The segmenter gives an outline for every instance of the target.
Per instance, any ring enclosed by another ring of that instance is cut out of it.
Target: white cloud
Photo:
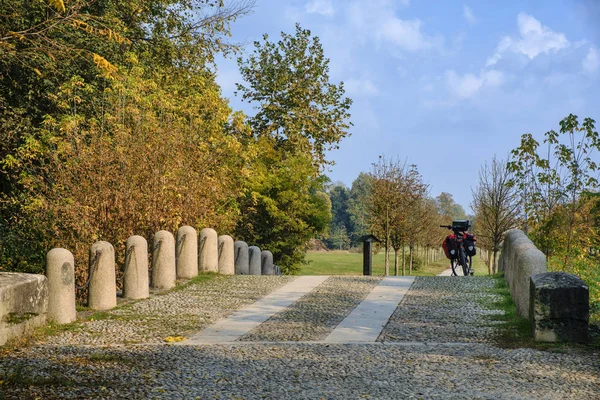
[[[500,71],[491,69],[483,71],[476,75],[472,73],[468,73],[463,75],[459,75],[453,70],[446,71],[446,82],[451,91],[457,96],[461,98],[468,98],[472,97],[485,87],[493,87],[500,86],[504,81],[504,74]]]
[[[366,78],[362,78],[358,79],[353,78],[344,82],[345,89],[349,95],[375,96],[379,94],[379,91],[377,87],[371,80]]]
[[[466,5],[464,5],[463,10],[463,15],[468,24],[471,25],[477,22],[477,18],[473,13],[470,7]]]
[[[549,54],[568,47],[570,43],[564,34],[559,32],[555,32],[549,28],[543,25],[535,18],[525,13],[519,13],[517,17],[517,22],[519,33],[519,37],[515,38],[508,36],[503,37],[499,43],[494,54],[487,60],[486,66],[490,66],[496,64],[503,56],[507,52],[526,55],[529,59],[533,59],[542,53]]]
[[[404,20],[396,17],[396,10],[399,4],[398,0],[394,1],[390,0],[372,0],[368,2],[362,0],[353,2],[347,9],[347,18],[350,26],[359,37],[374,39],[389,46],[392,51],[399,50],[403,51],[414,52],[431,48],[440,47],[441,38],[430,36],[423,32],[423,25],[422,21],[418,19]],[[402,1],[401,5],[408,5],[409,1]]]
[[[433,43],[432,39],[423,34],[421,31],[422,22],[418,19],[414,20],[403,20],[393,17],[391,17],[385,21],[378,31],[378,36],[381,38],[394,44],[401,49],[412,52],[432,47]]]
[[[582,66],[585,72],[592,74],[596,72],[600,67],[600,52],[594,47],[590,47],[590,48],[586,56],[582,62]]]
[[[335,10],[330,0],[312,0],[305,5],[305,9],[307,13],[315,13],[326,16],[332,16],[335,14]]]

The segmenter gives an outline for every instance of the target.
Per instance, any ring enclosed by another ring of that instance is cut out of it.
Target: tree
[[[385,253],[384,270],[385,277],[389,275],[389,251],[391,247],[393,225],[397,218],[396,214],[399,210],[399,194],[402,189],[400,187],[405,168],[405,164],[399,162],[399,160],[393,161],[387,161],[385,157],[380,156],[378,163],[373,163],[372,182],[372,187],[371,194],[368,205],[370,218],[371,231],[382,240]]]
[[[497,272],[496,259],[503,238],[504,232],[518,225],[519,217],[519,200],[514,186],[508,184],[513,177],[503,160],[498,161],[495,156],[490,166],[486,163],[479,171],[479,180],[477,188],[472,191],[473,195],[472,208],[476,214],[475,232],[483,245],[492,252],[492,261],[488,266],[490,275]]]
[[[246,59],[238,58],[238,65],[246,84],[236,83],[237,91],[245,102],[257,103],[258,112],[249,120],[257,150],[262,154],[256,165],[252,165],[253,179],[249,179],[245,191],[245,200],[241,203],[242,220],[237,230],[241,236],[272,249],[275,261],[281,265],[284,272],[295,272],[304,258],[304,243],[316,234],[325,232],[331,218],[331,204],[328,196],[324,193],[324,182],[320,175],[322,167],[326,164],[325,151],[334,148],[348,133],[351,100],[345,97],[342,83],[336,85],[329,82],[328,69],[329,60],[325,57],[318,37],[311,37],[311,32],[296,25],[295,35],[290,35],[282,32],[280,42],[271,42],[266,34],[262,43],[254,42],[254,52]]]
[[[284,273],[296,273],[304,260],[305,245],[308,240],[318,234],[326,231],[331,219],[331,203],[328,195],[324,192],[323,177],[312,175],[314,169],[310,155],[299,154],[293,157],[284,154],[276,150],[272,138],[262,137],[257,141],[256,146],[262,153],[262,157],[255,159],[250,166],[251,175],[246,183],[240,204],[241,216],[236,231],[236,237],[272,251],[275,263],[281,266]]]
[[[436,197],[436,202],[438,209],[439,214],[443,215],[447,220],[457,220],[466,219],[466,214],[462,206],[456,203],[453,198],[452,194],[446,192],[442,192],[439,196]]]
[[[328,246],[335,248],[346,248],[349,244],[348,230],[351,225],[348,209],[349,191],[343,183],[339,182],[328,188],[327,192],[331,201],[331,211],[332,217],[329,226],[329,233],[325,240]]]
[[[302,28],[297,23],[295,36],[281,32],[281,40],[277,43],[269,41],[268,35],[263,35],[263,42],[254,42],[254,51],[247,59],[237,58],[241,74],[248,85],[237,83],[237,90],[245,101],[258,103],[258,112],[249,120],[255,135],[272,137],[275,141],[275,149],[289,153],[305,152],[311,154],[315,166],[320,168],[326,163],[325,151],[337,148],[337,144],[348,134],[351,100],[345,96],[343,83],[335,84],[329,82],[329,60],[325,57],[318,37],[311,37],[311,32]]]
[[[373,180],[370,174],[361,172],[353,182],[350,191],[350,196],[348,200],[348,210],[350,222],[350,234],[351,244],[354,246],[360,245],[360,238],[370,232],[369,219],[370,221],[369,208],[369,204],[372,188]]]
[[[512,157],[507,167],[514,175],[512,182],[518,189],[525,214],[527,226],[532,228],[532,235],[537,245],[549,256],[556,250],[563,251],[566,264],[574,242],[574,232],[579,211],[586,203],[580,199],[583,193],[596,191],[599,186],[595,173],[598,169],[598,164],[592,157],[595,150],[600,150],[600,139],[593,119],[587,118],[580,124],[577,116],[570,114],[560,121],[559,133],[552,130],[546,132],[544,142],[548,146],[540,155],[539,144],[531,134],[524,134],[521,139],[521,145],[511,152]]]
[[[336,248],[340,250],[347,248],[350,242],[345,225],[336,225],[330,229],[328,241],[331,243],[332,248]]]
[[[247,139],[229,124],[234,119],[215,82],[210,64],[216,52],[226,52],[236,47],[226,42],[230,21],[252,9],[253,0],[225,4],[214,0],[146,2],[132,1],[0,1],[0,177],[0,264],[2,268],[39,272],[48,248],[55,245],[72,249],[79,261],[85,259],[86,247],[99,238],[109,239],[117,248],[132,230],[147,237],[157,229],[173,229],[178,223],[207,224],[226,230],[237,222],[241,182],[253,155],[244,149]]]
[[[413,245],[415,245],[417,232],[421,229],[421,220],[423,216],[421,212],[421,204],[425,196],[427,187],[422,181],[421,177],[415,165],[407,166],[398,160],[387,161],[384,157],[380,157],[378,163],[373,165],[371,197],[369,201],[371,230],[382,238],[385,251],[385,274],[389,275],[389,250],[392,246],[395,250],[395,273],[398,274],[398,257],[400,248],[404,249],[405,244],[409,245],[410,266],[412,270]]]

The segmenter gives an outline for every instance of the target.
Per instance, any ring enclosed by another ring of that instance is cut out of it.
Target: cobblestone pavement
[[[189,334],[280,287],[294,278],[286,277],[239,277],[235,276],[203,282],[108,313],[111,318],[86,323],[76,332],[66,332],[30,346],[17,349],[0,348],[0,398],[49,399],[59,398],[156,399],[421,399],[600,399],[600,352],[598,348],[558,347],[543,351],[527,348],[504,349],[494,344],[495,327],[489,310],[481,304],[494,299],[488,291],[495,283],[488,277],[461,278],[443,277],[417,278],[379,337],[378,342],[361,344],[336,344],[310,343],[333,329],[335,324],[354,307],[376,282],[376,278],[332,277],[288,309],[248,334],[246,338],[277,340],[269,343],[240,341],[225,345],[177,346],[164,343],[166,335]],[[302,342],[281,342],[290,338],[301,338]],[[176,317],[193,320],[179,323]],[[339,289],[346,285],[348,293]]]

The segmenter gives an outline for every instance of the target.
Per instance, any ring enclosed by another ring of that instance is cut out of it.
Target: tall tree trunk
[[[386,234],[385,243],[385,276],[389,276],[389,256],[390,238],[389,217],[389,205],[387,205],[386,208],[386,223],[385,236]]]
[[[412,276],[413,270],[413,246],[409,246],[410,263],[409,264],[409,275]]]
[[[402,276],[403,276],[407,275],[405,273],[405,247],[403,243],[402,246]]]
[[[497,267],[497,250],[494,250],[492,255],[493,259],[491,264],[493,264],[492,270],[494,274],[498,272]]]
[[[399,272],[399,255],[398,248],[394,248],[395,255],[394,260],[395,265],[394,263],[395,276],[398,276]]]

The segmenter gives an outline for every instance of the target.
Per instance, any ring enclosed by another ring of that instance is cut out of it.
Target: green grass
[[[516,313],[516,306],[513,300],[503,274],[493,275],[495,282],[495,287],[489,290],[490,293],[497,295],[495,301],[484,301],[482,305],[487,309],[500,311],[503,313],[487,316],[492,321],[499,322],[502,324],[494,326],[499,327],[498,334],[495,339],[499,346],[507,348],[526,347],[534,347],[535,343],[532,338],[531,324],[527,318],[519,317]]]
[[[346,251],[332,250],[334,251],[308,251],[306,258],[309,264],[302,267],[298,275],[362,275],[363,265],[363,253],[353,253]],[[413,271],[412,275],[419,276],[433,276],[437,275],[450,267],[449,260],[443,258],[437,262],[421,267],[419,270]],[[373,255],[373,276],[384,276],[384,252]],[[475,275],[487,275],[487,267],[480,257],[476,256],[473,260],[473,267],[475,271]],[[390,252],[390,274],[394,275],[394,253]],[[407,266],[406,271],[406,275],[410,274]],[[400,264],[400,275],[402,274]]]

